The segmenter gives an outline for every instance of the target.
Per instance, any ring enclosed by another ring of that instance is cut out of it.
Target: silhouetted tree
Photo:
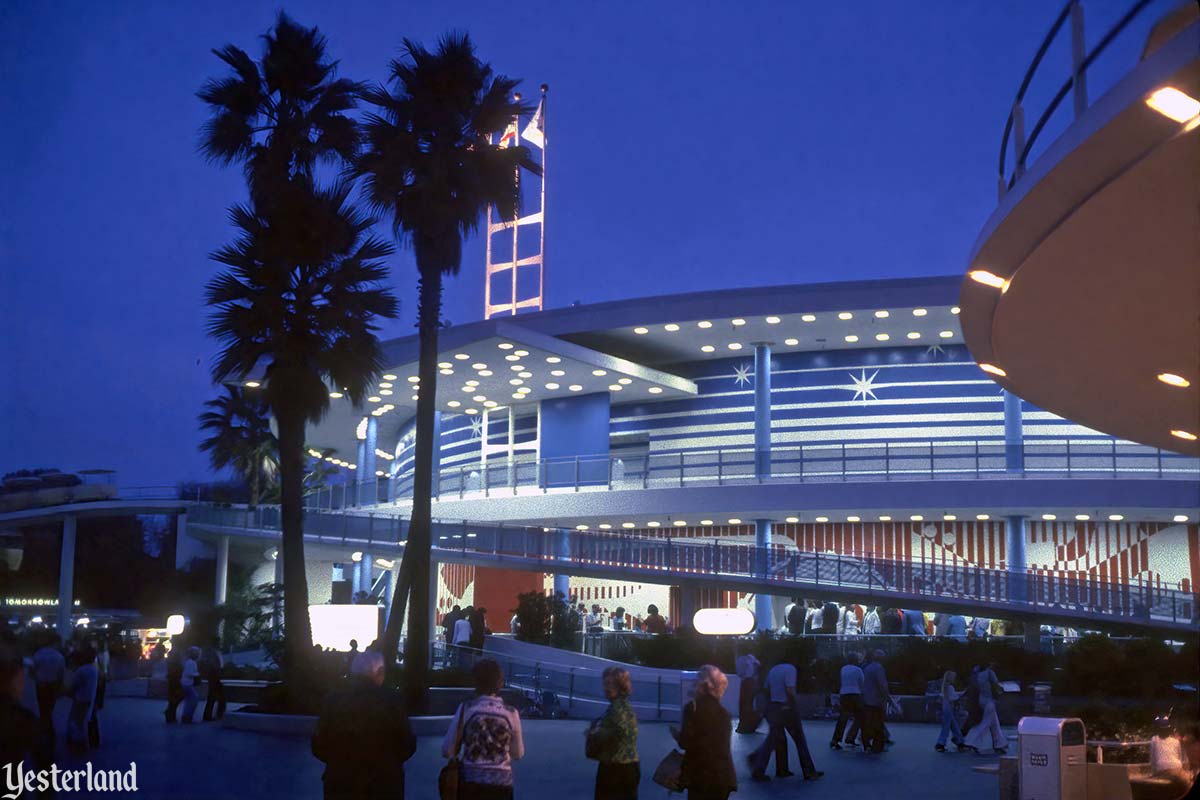
[[[314,175],[318,162],[344,162],[354,157],[360,139],[355,121],[347,116],[361,87],[350,80],[335,78],[336,62],[326,59],[326,41],[316,28],[303,28],[281,13],[266,37],[263,57],[258,63],[232,45],[213,52],[233,69],[233,76],[208,81],[198,95],[211,106],[212,115],[202,132],[201,151],[214,162],[244,164],[251,201],[230,211],[239,239],[212,257],[230,268],[207,285],[207,304],[215,307],[208,329],[224,346],[213,368],[213,380],[241,382],[250,374],[262,371],[262,394],[276,421],[278,433],[285,628],[290,665],[302,670],[312,650],[303,544],[302,514],[306,424],[320,420],[328,408],[330,387],[338,387],[351,403],[360,404],[381,368],[381,353],[372,318],[396,316],[396,298],[378,285],[388,275],[380,260],[393,251],[389,244],[366,233],[372,221],[347,202],[349,187],[318,188]]]
[[[217,470],[232,468],[249,486],[249,504],[252,508],[260,502],[268,483],[276,475],[278,464],[278,453],[276,437],[271,431],[268,417],[269,410],[261,393],[256,390],[228,384],[223,395],[204,404],[210,410],[199,416],[200,429],[210,435],[201,442],[200,450],[208,452],[211,465]]]
[[[521,164],[536,169],[524,148],[504,148],[491,144],[491,135],[502,132],[519,114],[530,110],[512,98],[517,81],[493,73],[491,67],[478,59],[468,35],[452,34],[443,38],[433,52],[406,38],[403,57],[390,63],[390,88],[380,86],[362,95],[375,108],[364,124],[364,148],[354,172],[364,178],[364,192],[373,207],[390,215],[396,238],[412,246],[419,274],[419,369],[412,518],[401,570],[401,583],[410,587],[409,627],[405,657],[406,685],[412,702],[421,703],[428,669],[432,465],[439,326],[443,275],[456,275],[460,268],[463,239],[475,231],[487,207],[494,204],[505,219],[515,216],[519,193],[514,175]],[[386,654],[395,654],[405,607],[405,592],[396,592],[383,643]]]

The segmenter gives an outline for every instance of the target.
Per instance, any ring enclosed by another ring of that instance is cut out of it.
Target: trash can
[[[1024,717],[1018,723],[1020,800],[1087,800],[1086,732],[1082,721],[1075,718]]]

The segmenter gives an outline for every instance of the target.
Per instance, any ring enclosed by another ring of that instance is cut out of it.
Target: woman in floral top
[[[483,659],[474,666],[476,697],[460,705],[451,722],[443,743],[443,757],[458,757],[460,762],[459,800],[510,800],[513,796],[513,779],[512,762],[523,757],[524,749],[519,713],[502,700],[499,694],[504,682],[503,673],[498,663],[491,659]]]
[[[612,667],[603,671],[603,689],[610,702],[608,710],[589,734],[600,750],[594,796],[595,800],[637,800],[640,775],[637,741],[638,729],[636,715],[629,701],[632,685],[630,674],[624,668]]]

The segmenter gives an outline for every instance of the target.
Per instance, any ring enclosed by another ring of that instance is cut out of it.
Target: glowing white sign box
[[[379,636],[380,618],[379,607],[373,604],[347,605],[309,605],[309,614],[314,644],[339,651],[349,651],[351,638],[357,640],[360,652]]]
[[[697,611],[693,617],[693,626],[697,633],[705,635],[743,635],[755,630],[755,619],[753,613],[744,608],[709,608]]]

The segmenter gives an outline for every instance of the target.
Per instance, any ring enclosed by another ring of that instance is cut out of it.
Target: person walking
[[[739,714],[737,732],[743,734],[756,733],[763,716],[754,709],[754,700],[759,690],[761,663],[751,650],[751,646],[747,643],[742,645],[743,651],[736,660],[736,673],[740,681],[739,696]]]
[[[875,650],[872,658],[863,670],[864,676],[861,705],[861,714],[863,721],[861,725],[863,752],[882,753],[887,739],[887,735],[884,723],[886,709],[895,703],[890,694],[885,671],[882,663],[885,656],[883,650]]]
[[[459,669],[466,669],[469,662],[467,649],[470,645],[472,630],[470,617],[474,612],[473,606],[468,606],[454,623],[451,642],[457,664]]]
[[[58,645],[61,639],[56,635],[51,635],[32,657],[36,699],[41,723],[46,730],[53,732],[53,714],[57,699],[62,689],[65,675],[66,661]]]
[[[853,719],[857,722],[857,718],[861,707],[862,690],[864,679],[864,674],[860,664],[860,655],[855,652],[849,652],[846,664],[841,668],[840,675],[839,706],[840,710],[839,717],[834,729],[829,748],[836,750],[842,750],[841,741],[848,720]]]
[[[68,693],[71,700],[67,730],[67,743],[85,750],[90,744],[89,725],[94,708],[99,680],[99,675],[96,663],[96,652],[92,645],[86,643],[72,656],[75,667]]]
[[[796,706],[797,665],[784,661],[772,667],[767,676],[768,698],[766,713],[769,728],[766,740],[748,758],[752,771],[752,781],[770,780],[765,772],[773,752],[775,756],[776,777],[783,778],[793,775],[788,769],[788,735],[795,742],[802,771],[805,780],[818,780],[824,773],[817,770],[810,753]]]
[[[975,680],[978,688],[981,717],[979,723],[970,729],[965,739],[965,745],[977,753],[985,746],[989,734],[993,751],[997,755],[1007,754],[1007,742],[999,722],[996,707],[996,700],[1003,691],[994,671],[994,664],[989,664],[975,675]]]
[[[182,681],[184,661],[183,645],[172,642],[172,646],[166,656],[166,682],[167,704],[164,714],[167,724],[174,724],[177,720],[177,708],[185,697]]]
[[[101,737],[99,712],[103,709],[106,695],[107,685],[111,676],[111,656],[107,641],[101,639],[97,645],[96,664],[98,679],[96,695],[91,714],[88,721],[88,737],[90,748],[99,748]]]
[[[355,656],[345,688],[331,693],[325,699],[311,743],[312,754],[326,765],[322,778],[325,800],[402,800],[405,796],[405,764],[415,752],[417,743],[400,692],[383,686],[386,665],[381,653],[365,652]]]
[[[510,800],[513,796],[513,779],[512,762],[524,757],[524,749],[520,718],[517,711],[505,703],[499,695],[504,679],[500,665],[492,659],[482,659],[473,668],[476,697],[459,705],[452,719],[443,742],[443,757],[459,759],[458,800]]]
[[[684,754],[681,768],[680,783],[687,793],[687,800],[726,800],[737,788],[736,773],[730,746],[732,723],[730,716],[720,702],[728,684],[726,676],[715,666],[705,665],[699,668],[694,700],[684,706],[681,728],[675,737]]]
[[[473,612],[467,617],[470,624],[470,636],[469,643],[471,648],[482,653],[484,646],[484,640],[486,635],[490,635],[491,631],[487,628],[486,619],[487,607],[475,607]]]
[[[200,651],[198,647],[192,646],[186,651],[182,666],[181,685],[183,696],[183,702],[182,723],[189,724],[194,723],[194,715],[198,702],[198,694],[196,688],[196,684],[200,676],[199,663]]]
[[[963,741],[963,737],[956,714],[956,701],[961,697],[961,693],[957,692],[953,685],[957,676],[954,671],[946,671],[943,677],[940,692],[942,727],[934,749],[939,752],[946,752],[946,743],[948,736],[960,752],[967,749]]]
[[[632,690],[632,681],[628,671],[619,667],[609,667],[602,674],[603,690],[610,703],[605,714],[596,721],[588,733],[588,750],[598,761],[594,793],[595,800],[637,800],[640,769],[637,746],[638,728],[636,715],[629,701]]]
[[[210,645],[204,649],[199,665],[204,679],[208,688],[206,701],[202,717],[204,721],[219,720],[224,716],[227,704],[221,677],[223,666],[223,660],[219,647],[220,640],[215,636]],[[357,655],[357,642],[352,640],[351,654]]]

